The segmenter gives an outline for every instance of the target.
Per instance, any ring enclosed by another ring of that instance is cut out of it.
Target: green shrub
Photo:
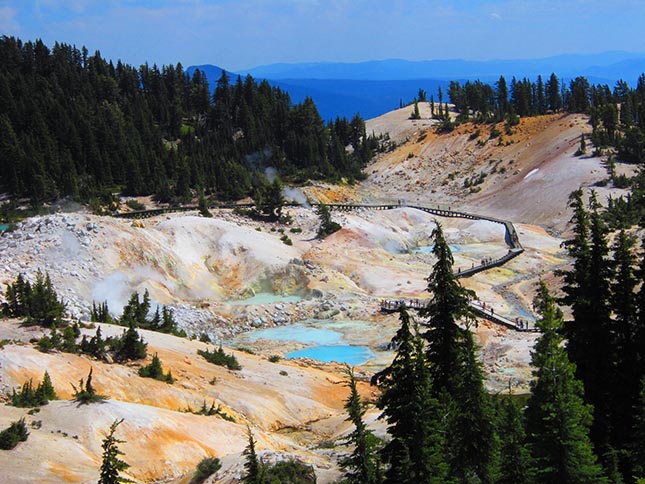
[[[9,427],[0,432],[0,450],[10,450],[16,447],[18,443],[27,440],[29,433],[24,418],[22,418],[18,421],[12,422]]]
[[[54,400],[58,398],[54,389],[49,375],[47,371],[45,371],[42,381],[35,390],[33,387],[32,379],[24,383],[19,393],[14,390],[10,397],[11,405],[18,407],[34,407],[47,404],[50,400]]]
[[[499,138],[501,136],[501,132],[496,128],[498,127],[493,127],[491,130],[490,134],[489,139]]]
[[[146,209],[145,205],[137,200],[135,199],[131,199],[126,202],[126,206],[130,208],[135,211],[142,211]]]
[[[217,351],[213,352],[200,350],[197,351],[198,355],[202,356],[204,358],[209,362],[219,366],[224,366],[231,370],[241,370],[241,366],[233,354],[229,355],[225,354],[222,347],[220,346]]]
[[[264,482],[268,484],[316,484],[316,477],[313,467],[295,460],[288,460],[275,463],[277,464],[264,466],[263,473]]]
[[[285,234],[281,236],[280,239],[284,244],[289,246],[293,245],[292,241],[288,235]]]
[[[219,459],[215,457],[208,457],[201,460],[198,464],[196,468],[195,474],[190,482],[195,484],[199,484],[218,471],[221,467],[221,463]]]
[[[204,400],[200,409],[195,411],[189,405],[185,411],[196,415],[211,416],[218,416],[225,420],[232,422],[236,422],[234,418],[227,414],[222,410],[220,405],[216,408],[213,401],[210,407],[206,406],[206,401]]]
[[[85,384],[83,379],[80,380],[78,389],[72,384],[74,391],[74,400],[80,404],[86,404],[95,403],[106,400],[108,398],[103,395],[97,394],[92,384],[92,368],[91,368],[87,378],[87,382]]]
[[[162,365],[158,356],[156,352],[153,357],[152,362],[148,365],[140,368],[138,371],[139,376],[144,377],[151,378],[171,384],[175,381],[172,375],[170,370],[165,374],[164,374]]]
[[[281,356],[279,355],[271,355],[268,357],[268,361],[274,363],[276,363],[280,361],[281,360]]]
[[[48,273],[43,273],[38,269],[33,285],[22,274],[18,275],[15,281],[8,285],[5,294],[6,302],[3,306],[3,311],[8,317],[24,318],[27,323],[40,325],[48,327],[61,322],[65,311],[65,304],[59,300],[56,292],[53,287]]]

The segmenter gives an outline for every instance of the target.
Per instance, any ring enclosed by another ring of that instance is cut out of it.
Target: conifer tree
[[[453,271],[454,258],[445,239],[441,225],[437,223],[431,235],[434,241],[432,252],[437,260],[434,265],[431,273],[427,279],[428,283],[427,290],[431,294],[430,301],[424,310],[420,311],[420,315],[428,318],[424,325],[429,329],[422,335],[428,341],[427,360],[430,369],[435,398],[445,390],[451,395],[456,393],[457,383],[454,371],[460,367],[460,346],[463,341],[463,330],[457,325],[457,321],[464,321],[468,324],[474,317],[468,303],[469,298],[474,297],[474,293],[462,287]]]
[[[526,444],[526,436],[523,412],[514,396],[510,394],[499,403],[499,414],[498,431],[500,439],[500,472],[496,484],[532,484],[533,480],[533,471],[531,465],[531,459],[529,450]]]
[[[322,239],[331,234],[341,229],[341,225],[334,221],[333,221],[329,207],[325,204],[321,203],[316,210],[320,221],[320,225],[318,230],[317,237]]]
[[[637,298],[635,290],[638,283],[635,272],[636,260],[634,249],[635,240],[621,229],[612,248],[613,252],[612,270],[614,275],[611,290],[610,304],[614,316],[611,322],[611,333],[613,338],[611,345],[613,350],[610,356],[613,363],[612,369],[613,373],[609,381],[605,382],[608,386],[611,397],[612,419],[612,445],[616,448],[622,447],[634,424],[633,409],[637,406],[640,389],[640,380],[643,375],[639,371],[639,349],[637,339]]]
[[[569,205],[574,211],[572,220],[574,237],[562,243],[569,255],[573,260],[573,267],[568,271],[558,272],[563,278],[564,285],[562,289],[565,294],[561,301],[572,308],[573,320],[565,326],[567,338],[567,349],[572,362],[576,363],[578,375],[584,375],[587,371],[585,359],[585,350],[590,344],[590,331],[588,321],[592,320],[590,295],[591,273],[590,223],[589,215],[583,202],[583,191],[580,189],[573,192],[569,198]]]
[[[198,209],[200,213],[203,217],[210,218],[212,217],[212,214],[209,209],[207,201],[202,192],[199,197],[198,202]]]
[[[246,461],[244,465],[245,473],[242,478],[242,482],[249,484],[263,484],[263,466],[258,457],[255,448],[255,440],[249,426],[247,426],[248,444],[243,453],[246,457]]]
[[[363,420],[365,412],[357,388],[355,376],[353,370],[348,367],[346,371],[349,380],[346,384],[351,392],[345,403],[345,409],[349,415],[346,420],[352,422],[354,429],[348,438],[348,443],[353,444],[354,448],[353,452],[341,461],[341,468],[345,470],[345,483],[350,484],[380,484],[380,470],[376,451],[378,440],[367,427]]]
[[[137,331],[134,323],[130,322],[128,329],[123,334],[120,341],[118,349],[116,353],[116,358],[119,360],[131,360],[144,359],[147,354],[147,345]]]
[[[19,420],[12,422],[9,427],[1,431],[0,432],[0,450],[10,450],[16,447],[21,441],[26,441],[29,435],[24,417]]]
[[[583,385],[575,376],[575,365],[571,363],[565,350],[562,346],[562,315],[544,283],[540,283],[535,305],[542,318],[537,323],[541,333],[531,354],[534,379],[531,383],[532,392],[526,410],[528,439],[538,482],[548,484],[579,484],[606,483],[601,466],[597,463],[589,436],[589,429],[592,419],[592,407],[583,402]]]
[[[642,284],[636,296],[637,314],[637,318],[636,325],[634,329],[634,346],[637,351],[638,362],[636,371],[641,378],[645,377],[645,284]],[[637,272],[637,277],[641,280],[645,280],[645,238],[641,242],[641,249],[643,254],[641,258]]]
[[[463,332],[463,340],[460,351],[460,361],[455,377],[457,384],[456,392],[452,395],[452,403],[449,407],[446,443],[450,475],[456,477],[458,482],[474,482],[491,483],[495,482],[499,466],[498,455],[499,445],[494,422],[494,414],[490,397],[484,388],[481,364],[477,358],[476,347],[471,332],[467,330]]]
[[[391,365],[373,376],[372,383],[378,386],[382,393],[377,404],[383,411],[381,418],[386,420],[391,440],[382,448],[381,455],[383,461],[387,466],[384,482],[388,484],[437,483],[450,482],[447,478],[447,466],[444,460],[444,452],[439,404],[431,391],[432,385],[425,355],[423,340],[419,335],[415,324],[404,305],[400,311],[401,326],[392,339],[392,344],[398,349]]]
[[[126,470],[130,465],[125,462],[119,456],[124,455],[122,451],[118,448],[118,444],[126,443],[125,441],[118,439],[114,435],[118,426],[125,420],[121,419],[113,422],[107,435],[102,442],[103,455],[98,484],[115,484],[127,482],[132,482],[120,475],[122,471]]]
[[[632,438],[630,444],[631,449],[630,456],[631,464],[634,475],[641,478],[645,478],[645,377],[641,381],[641,388],[638,402],[634,409],[635,417]]]
[[[418,105],[418,101],[416,99],[414,102],[414,108],[411,114],[410,115],[409,119],[416,120],[421,119],[421,118]]]
[[[41,382],[38,386],[35,392],[36,401],[43,402],[38,404],[44,404],[51,400],[55,400],[59,398],[58,397],[53,386],[49,373],[45,371]]]
[[[585,371],[581,376],[585,391],[585,400],[594,407],[594,418],[591,430],[591,436],[602,461],[606,461],[605,456],[613,452],[611,445],[611,430],[613,425],[612,390],[607,384],[613,379],[616,352],[610,301],[610,290],[611,270],[608,256],[607,227],[603,220],[596,193],[592,192],[590,198],[590,239],[591,243],[590,274],[590,284],[587,296],[590,302],[590,315],[586,321],[576,321],[576,324],[585,324],[589,339],[583,355]]]

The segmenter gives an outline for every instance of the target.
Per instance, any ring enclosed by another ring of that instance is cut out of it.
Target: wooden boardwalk
[[[410,205],[398,203],[385,203],[381,204],[326,204],[330,210],[345,211],[353,211],[365,209],[372,210],[390,210],[400,208],[409,208],[426,212],[440,217],[459,218],[474,220],[483,220],[504,225],[505,229],[505,240],[509,248],[505,255],[497,259],[483,260],[481,264],[463,270],[458,269],[455,275],[459,278],[469,277],[483,271],[493,268],[502,266],[524,252],[514,225],[509,221],[467,212],[420,205]],[[481,317],[518,331],[535,331],[535,322],[528,320],[512,320],[494,313],[491,308],[472,302],[471,307],[474,313]],[[113,213],[114,217],[122,218],[143,219],[174,212],[183,212],[199,210],[197,206],[178,206],[147,210],[119,213]],[[396,312],[403,302],[412,309],[419,309],[428,302],[423,300],[392,300],[382,302],[381,311]],[[215,209],[219,208],[228,209],[254,207],[252,203],[238,204],[234,203],[213,204],[209,208]],[[301,206],[301,204],[289,203],[284,206]],[[318,207],[322,204],[312,203],[311,207]]]
[[[535,322],[531,320],[517,318],[513,320],[496,313],[490,305],[486,305],[480,301],[470,301],[469,304],[473,314],[479,317],[520,332],[536,332]],[[393,313],[399,311],[402,305],[409,309],[418,310],[426,309],[429,300],[425,299],[394,299],[390,300],[386,299],[381,301],[380,306],[382,312]]]

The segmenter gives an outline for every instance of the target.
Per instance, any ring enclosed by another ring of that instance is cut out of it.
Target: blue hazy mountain
[[[614,51],[599,54],[579,55],[563,55],[539,59],[477,61],[453,60],[411,61],[399,59],[353,63],[321,63],[275,64],[256,67],[230,74],[231,76],[251,74],[257,80],[266,79],[272,84],[288,92],[294,102],[300,102],[307,96],[313,97],[323,119],[332,119],[338,116],[350,117],[357,113],[366,119],[374,117],[399,107],[400,102],[406,103],[415,98],[420,88],[427,92],[428,100],[433,94],[436,102],[439,85],[446,92],[450,80],[466,81],[479,79],[492,84],[503,74],[509,84],[512,77],[534,79],[540,74],[546,79],[553,71],[564,83],[580,75],[587,77],[592,84],[606,84],[613,88],[617,80],[622,79],[635,86],[639,75],[645,71],[645,54]],[[212,89],[221,75],[222,69],[214,65],[190,66],[187,70],[191,75],[196,67],[205,72]]]
[[[386,80],[437,79],[447,80],[463,78],[495,79],[502,75],[510,77],[530,77],[550,75],[553,71],[560,77],[573,77],[592,73],[598,77],[621,78],[625,74],[631,74],[636,70],[645,71],[645,54],[619,51],[613,51],[597,54],[569,54],[536,59],[498,60],[479,61],[453,60],[410,61],[401,59],[395,59],[350,63],[326,63],[274,64],[255,67],[242,71],[255,77],[277,80],[294,79]],[[624,79],[631,83],[637,79]]]
[[[295,79],[277,80],[267,79],[270,84],[288,92],[293,102],[297,103],[301,102],[308,96],[313,99],[323,119],[328,120],[343,116],[350,118],[357,113],[367,119],[374,117],[399,107],[401,102],[408,103],[416,97],[420,88],[426,90],[429,100],[431,95],[437,96],[439,85],[446,93],[449,82],[444,80],[406,80],[384,81],[354,80],[320,79]],[[209,65],[187,67],[187,72],[192,75],[195,69],[199,69],[206,74],[211,90],[214,90],[217,80],[221,77],[222,69],[218,67]],[[233,82],[238,73],[228,72]],[[263,78],[253,76],[257,79]]]

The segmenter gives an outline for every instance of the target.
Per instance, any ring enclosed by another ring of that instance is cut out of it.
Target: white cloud
[[[14,34],[20,31],[20,26],[17,21],[16,18],[17,13],[16,9],[6,6],[8,7],[0,7],[0,32],[10,34]]]
[[[500,14],[496,13],[492,13],[488,16],[492,19],[495,20],[502,20],[502,16]]]

